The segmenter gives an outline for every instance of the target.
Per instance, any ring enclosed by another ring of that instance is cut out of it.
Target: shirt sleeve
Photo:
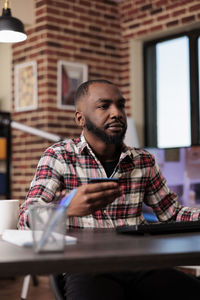
[[[159,221],[170,221],[168,220],[185,221],[196,220],[200,219],[200,209],[195,208],[185,207],[178,202],[178,196],[168,188],[166,181],[161,172],[158,165],[155,161],[154,157],[152,157],[152,166],[150,167],[149,178],[147,187],[145,195],[145,203],[149,206],[151,206]]]
[[[28,218],[28,206],[36,203],[40,205],[51,203],[54,199],[55,193],[63,188],[63,184],[62,175],[64,171],[63,165],[55,152],[53,148],[48,148],[44,153],[41,158],[38,164],[37,169],[29,190],[25,201],[20,208],[18,224],[18,229],[28,229],[30,224]]]

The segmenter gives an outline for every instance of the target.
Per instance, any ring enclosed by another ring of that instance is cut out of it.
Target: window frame
[[[171,35],[150,41],[144,43],[143,48],[144,74],[144,102],[145,106],[144,110],[145,124],[145,147],[158,147],[157,138],[157,108],[156,87],[157,89],[156,80],[156,46],[158,43],[182,37],[187,36],[189,40],[189,65],[190,95],[190,100],[191,122],[191,145],[200,145],[200,130],[199,101],[199,84],[198,55],[198,38],[200,38],[200,28],[195,30],[189,31]]]

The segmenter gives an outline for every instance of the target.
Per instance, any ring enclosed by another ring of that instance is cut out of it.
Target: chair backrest
[[[56,300],[64,300],[66,299],[64,295],[65,290],[64,289],[64,284],[63,275],[61,274],[51,274],[50,277],[50,284]]]

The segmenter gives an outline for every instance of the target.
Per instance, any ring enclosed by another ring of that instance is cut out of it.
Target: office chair
[[[64,291],[64,286],[63,275],[61,274],[52,274],[48,276],[50,277],[50,283],[55,299],[56,300],[65,300]]]

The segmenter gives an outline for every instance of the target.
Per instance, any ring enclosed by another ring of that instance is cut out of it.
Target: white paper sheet
[[[19,246],[30,247],[33,245],[32,231],[30,230],[17,230],[7,229],[3,231],[2,236],[2,240],[4,240],[11,243]],[[66,245],[69,245],[74,244],[77,242],[77,238],[67,235],[66,234],[65,239]]]

